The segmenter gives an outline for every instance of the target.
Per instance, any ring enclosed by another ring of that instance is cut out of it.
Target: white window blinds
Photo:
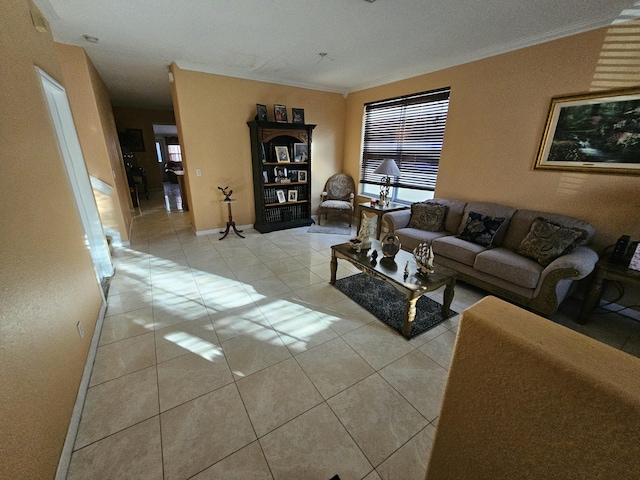
[[[401,172],[401,176],[392,179],[391,185],[397,187],[424,190],[431,190],[435,189],[449,103],[450,87],[444,89],[365,104],[365,128],[361,177],[360,183],[381,185],[381,176],[372,172],[386,159],[394,159]]]

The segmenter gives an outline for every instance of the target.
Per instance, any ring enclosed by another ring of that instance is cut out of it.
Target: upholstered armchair
[[[355,189],[355,185],[353,179],[349,176],[343,173],[339,173],[331,176],[327,181],[325,185],[324,190],[321,194],[321,202],[318,209],[318,224],[321,225],[321,218],[324,213],[326,221],[328,213],[344,214],[349,216],[349,226],[351,226],[354,207]]]

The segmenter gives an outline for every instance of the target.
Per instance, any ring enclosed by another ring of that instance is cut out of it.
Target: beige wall
[[[133,164],[142,168],[145,170],[149,190],[158,190],[162,191],[163,186],[161,173],[164,165],[158,162],[155,147],[155,135],[153,131],[153,124],[164,124],[171,125],[175,124],[175,120],[173,112],[169,110],[146,109],[118,107],[113,107],[113,112],[118,132],[122,132],[128,129],[140,129],[142,132],[145,150],[144,152],[133,152],[134,156]]]
[[[4,478],[42,479],[54,477],[72,412],[91,339],[102,301],[99,287],[84,240],[83,233],[35,66],[39,66],[61,83],[63,79],[51,33],[40,33],[33,27],[30,12],[31,4],[25,0],[6,0],[0,22],[0,43],[3,47],[2,74],[0,78],[0,133],[2,140],[2,162],[0,224],[3,230],[0,245],[0,406],[0,431],[2,435],[0,451],[0,475]],[[76,327],[79,321],[84,327],[84,339],[80,339]]]
[[[312,210],[316,210],[324,183],[329,176],[342,169],[342,157],[345,102],[341,95],[331,93],[183,70],[173,64],[174,81],[172,85],[173,100],[186,169],[187,183],[191,196],[189,200],[192,224],[198,232],[225,227],[227,219],[226,206],[219,203],[223,197],[217,187],[229,186],[234,192],[232,197],[238,201],[233,206],[234,221],[239,225],[253,224],[255,219],[249,129],[246,123],[255,117],[257,103],[268,105],[269,118],[273,120],[273,104],[286,104],[290,116],[292,107],[305,109],[305,123],[317,125],[312,134]],[[195,169],[201,169],[202,177],[195,176]]]
[[[599,58],[605,49],[606,28],[593,31],[452,68],[352,94],[347,99],[345,146],[345,171],[357,178],[360,157],[363,106],[366,102],[451,86],[450,106],[435,196],[466,200],[479,200],[503,203],[519,208],[527,208],[569,214],[591,222],[597,227],[596,246],[600,248],[612,244],[623,233],[640,239],[640,187],[640,178],[636,176],[612,175],[532,170],[552,97],[589,91],[594,84],[606,85],[596,73]],[[640,74],[635,73],[635,85],[640,84]]]
[[[102,224],[119,232],[122,241],[128,241],[132,218],[131,213],[132,204],[118,140],[116,128],[107,88],[83,49],[75,46],[56,44],[58,55],[63,72],[64,81],[87,168],[90,174],[108,184],[115,189],[107,196],[94,190]]]

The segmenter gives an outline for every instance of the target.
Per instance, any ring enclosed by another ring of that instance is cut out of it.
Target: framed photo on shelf
[[[277,104],[275,104],[274,107],[274,114],[276,122],[283,123],[288,123],[286,106]]]
[[[290,162],[289,152],[287,146],[275,146],[274,149],[275,149],[276,157],[278,162],[286,162],[286,163]]]
[[[299,170],[301,171],[298,171],[298,182],[306,183],[307,181],[307,172],[303,170]]]
[[[257,109],[257,113],[256,120],[259,121],[264,121],[264,122],[268,121],[267,114],[267,109],[266,105],[258,104],[256,104]]]
[[[304,110],[299,108],[292,108],[292,123],[297,124],[304,124]]]
[[[604,91],[552,98],[547,120],[534,169],[539,169],[640,175],[640,89],[636,88],[631,89]]]
[[[285,181],[283,180],[288,180],[288,173],[286,168],[279,166],[278,166],[274,168],[274,171],[275,183],[282,183]]]
[[[276,192],[279,204],[280,203],[286,203],[286,197],[284,191],[285,190],[277,190]]]
[[[293,202],[297,201],[297,198],[298,194],[297,190],[288,190],[287,195],[287,199],[289,202]]]
[[[289,178],[291,181],[292,182],[298,182],[298,171],[296,170],[291,170],[289,173]]]
[[[308,162],[308,143],[296,143],[293,145],[294,149],[294,162]]]

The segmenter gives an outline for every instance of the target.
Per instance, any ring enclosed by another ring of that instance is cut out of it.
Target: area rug
[[[384,323],[402,334],[403,317],[406,298],[391,286],[380,280],[372,278],[362,273],[336,280],[335,287],[371,313]],[[441,311],[442,305],[426,296],[421,296],[416,303],[416,314],[410,339],[429,330],[449,318],[457,314],[453,309],[447,317],[443,316]]]
[[[323,220],[322,225],[318,225],[317,217],[313,216],[312,218],[317,222],[309,227],[308,233],[334,234],[345,235],[351,235],[355,236],[355,232],[349,226],[347,221],[331,220],[333,219]]]

